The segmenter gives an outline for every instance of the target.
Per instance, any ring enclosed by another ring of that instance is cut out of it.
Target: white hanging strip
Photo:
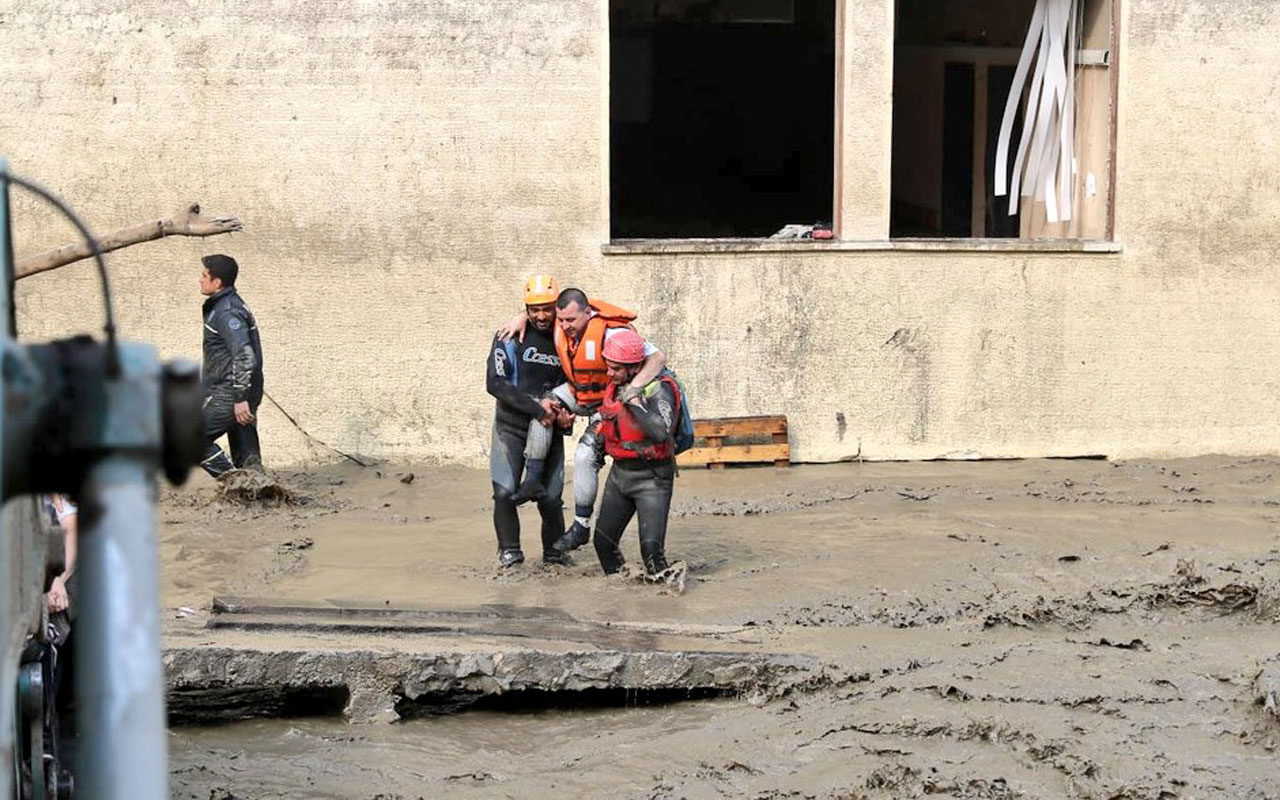
[[[1033,59],[1034,59],[1039,41],[1037,33],[1043,24],[1045,13],[1045,0],[1037,0],[1033,13],[1028,36],[1024,44],[1012,81],[999,133],[995,159],[996,169],[994,178],[995,196],[1004,196],[1008,189],[1008,154],[1013,125]]]
[[[1037,0],[1005,110],[997,146],[994,182],[996,196],[1025,197],[1045,202],[1047,221],[1055,223],[1072,219],[1075,181],[1075,92],[1076,56],[1080,27],[1080,0]],[[1009,175],[1009,140],[1028,75],[1031,76],[1019,146]],[[1010,201],[1009,215],[1017,214],[1021,204]]]
[[[1058,167],[1059,184],[1061,188],[1060,217],[1062,221],[1070,221],[1073,216],[1073,198],[1076,179],[1074,167],[1075,159],[1075,82],[1079,25],[1078,2],[1067,3],[1068,23],[1066,42],[1065,94],[1062,123],[1060,133],[1060,157]]]
[[[1037,37],[1040,54],[1034,66],[1032,81],[1028,94],[1028,105],[1023,120],[1023,128],[1018,151],[1014,161],[1011,183],[1009,194],[1012,199],[1027,193],[1019,188],[1024,185],[1024,166],[1035,132],[1035,124],[1044,104],[1043,88],[1046,62],[1044,55],[1048,45],[1047,36],[1047,28],[1043,23]],[[1014,200],[1010,204],[1011,215],[1017,213],[1018,203]],[[1046,7],[1046,19],[1048,6],[1051,0],[1044,0]]]

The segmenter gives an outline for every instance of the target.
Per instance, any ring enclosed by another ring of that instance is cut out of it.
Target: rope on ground
[[[371,467],[373,462],[368,462],[347,453],[319,439],[308,432],[270,395],[264,391],[264,395],[291,424],[309,440],[363,467]]]

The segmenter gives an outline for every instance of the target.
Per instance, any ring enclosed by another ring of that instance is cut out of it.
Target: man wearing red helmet
[[[666,571],[665,540],[675,472],[675,436],[680,420],[680,393],[677,382],[666,372],[644,385],[637,394],[624,391],[640,371],[646,358],[644,338],[626,328],[607,338],[602,352],[609,382],[600,410],[604,452],[614,460],[601,501],[592,541],[605,574],[617,572],[625,562],[618,543],[631,518],[638,515],[640,548],[646,570],[651,575]]]

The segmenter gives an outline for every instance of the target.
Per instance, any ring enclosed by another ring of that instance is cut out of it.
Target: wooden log
[[[234,216],[208,216],[203,214],[198,203],[190,203],[169,216],[121,229],[105,235],[99,239],[99,248],[105,253],[140,243],[170,236],[203,237],[244,230],[242,223]],[[60,267],[93,256],[86,242],[77,242],[17,260],[15,267],[15,278],[19,279]]]

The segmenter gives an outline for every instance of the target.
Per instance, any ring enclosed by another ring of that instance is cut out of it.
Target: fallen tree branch
[[[203,237],[244,230],[242,224],[235,216],[207,216],[202,213],[198,203],[191,203],[167,217],[121,229],[105,235],[99,241],[100,250],[104,253],[147,241],[151,241],[169,236],[184,236]],[[19,279],[50,270],[90,257],[92,253],[85,242],[77,242],[18,260],[15,269],[15,278]]]

